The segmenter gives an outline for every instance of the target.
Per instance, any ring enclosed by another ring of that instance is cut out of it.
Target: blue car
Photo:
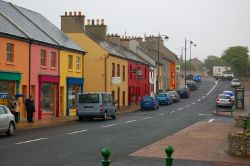
[[[160,105],[167,104],[165,105],[169,105],[173,103],[173,100],[170,94],[168,93],[159,93],[156,97],[156,98],[158,101]]]
[[[194,76],[193,77],[193,81],[197,82],[201,82],[201,76],[200,75],[196,75]]]
[[[234,103],[235,97],[235,95],[233,91],[223,91],[222,95],[223,94],[225,94],[230,96],[232,102]]]
[[[151,96],[145,96],[141,101],[140,108],[141,106],[141,110],[144,109],[155,109],[153,110],[159,109],[159,103],[158,101],[155,97]]]

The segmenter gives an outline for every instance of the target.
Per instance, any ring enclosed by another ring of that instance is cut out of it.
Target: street
[[[234,120],[229,117],[218,117],[211,114],[215,109],[215,101],[216,95],[223,91],[230,89],[230,82],[226,81],[216,81],[210,77],[205,77],[201,83],[198,83],[198,90],[191,92],[189,99],[182,99],[181,102],[166,106],[160,106],[160,109],[155,111],[141,111],[119,114],[116,120],[109,120],[105,121],[99,120],[85,120],[81,122],[77,121],[73,123],[52,127],[28,130],[24,131],[17,131],[14,137],[7,137],[4,135],[0,135],[0,166],[15,166],[13,165],[26,166],[90,166],[101,165],[101,149],[106,147],[111,149],[111,165],[164,165],[165,160],[158,158],[146,158],[132,157],[129,155],[161,139],[171,135],[200,121],[217,121],[230,122]],[[176,161],[176,165],[210,165],[210,162],[192,161]]]

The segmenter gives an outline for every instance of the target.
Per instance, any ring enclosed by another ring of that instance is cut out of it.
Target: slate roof
[[[0,32],[7,34],[14,35],[18,37],[22,37],[39,42],[45,43],[57,46],[64,48],[82,52],[86,52],[85,51],[71,40],[58,28],[43,16],[40,14],[35,12],[15,5],[11,3],[10,3],[0,0]]]
[[[86,36],[87,35],[98,44],[102,47],[109,53],[116,56],[120,57],[124,59],[128,59],[131,60],[145,64],[149,65],[149,63],[141,58],[140,57],[140,56],[128,49],[120,45],[115,44],[107,40],[103,39],[92,33],[88,32],[86,32]]]

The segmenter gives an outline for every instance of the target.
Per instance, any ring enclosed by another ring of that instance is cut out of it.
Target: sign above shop
[[[120,84],[121,82],[121,77],[112,77],[112,84]]]
[[[8,97],[8,93],[0,93],[0,99],[7,99]]]

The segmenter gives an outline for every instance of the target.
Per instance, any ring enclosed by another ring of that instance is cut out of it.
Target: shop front
[[[39,91],[38,102],[39,100],[38,109],[38,119],[45,119],[53,117],[58,117],[59,115],[59,76],[39,76]]]
[[[83,85],[84,81],[83,78],[76,78],[68,77],[67,80],[67,86],[66,103],[66,114],[67,116],[71,116],[76,115],[76,108],[77,94],[81,92],[83,92]]]

